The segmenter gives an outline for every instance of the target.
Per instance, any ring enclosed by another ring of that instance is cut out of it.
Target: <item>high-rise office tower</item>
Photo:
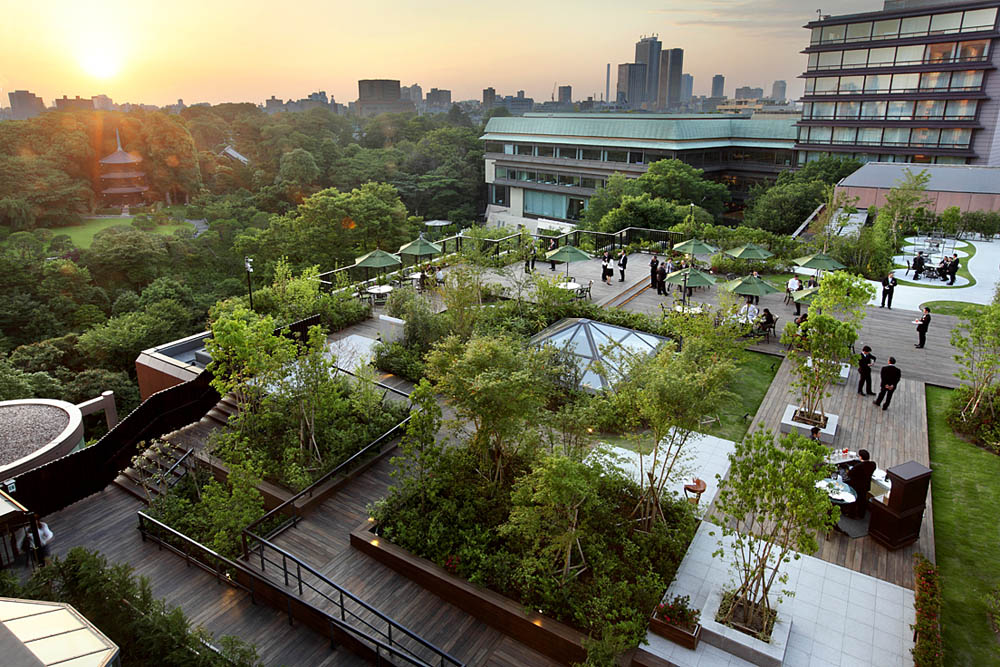
[[[681,102],[681,98],[683,67],[683,49],[675,48],[661,51],[659,94],[657,106],[662,109],[670,109],[679,106]]]
[[[561,104],[572,104],[572,86],[568,85],[563,86],[559,86],[558,91],[558,102]]]
[[[641,38],[635,45],[635,62],[646,64],[646,77],[645,100],[648,105],[654,105],[658,99],[658,90],[660,78],[661,50],[661,42],[654,36]]]
[[[711,91],[711,97],[716,98],[721,98],[725,97],[724,89],[725,79],[724,75],[720,74],[713,75]]]
[[[684,104],[690,103],[693,97],[693,76],[685,72],[682,76],[681,97],[681,103]]]
[[[610,80],[611,64],[608,62],[606,70],[606,79],[605,102],[610,102]]]
[[[647,68],[644,63],[624,63],[619,65],[618,70],[617,93],[617,101],[626,104],[631,108],[639,108],[647,101],[645,97],[646,89],[646,74]]]
[[[812,36],[805,52],[808,58],[797,150],[800,163],[831,153],[864,161],[1000,165],[1000,121],[997,110],[1000,76],[995,71],[1000,62],[998,19],[1000,0],[984,2],[919,2],[915,0],[887,0],[882,11],[823,17],[807,24]]]
[[[493,87],[489,87],[482,90],[482,107],[484,111],[492,108],[496,105],[497,98],[495,89]]]
[[[786,95],[787,85],[785,80],[777,80],[773,82],[771,93],[771,98],[776,102],[781,102],[786,100]]]
[[[45,111],[43,99],[26,90],[16,90],[7,94],[11,105],[12,120],[25,120],[33,117]]]

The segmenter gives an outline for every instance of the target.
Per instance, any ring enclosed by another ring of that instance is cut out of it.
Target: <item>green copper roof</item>
[[[795,141],[797,117],[776,119],[715,118],[709,119],[625,118],[618,116],[613,118],[577,117],[564,115],[549,117],[494,117],[489,120],[483,140],[504,140],[509,134],[519,138],[513,140],[528,140],[540,143],[568,143],[579,144],[596,140],[605,144],[608,140],[631,143],[637,141],[649,142],[665,147],[672,142],[699,142],[724,140]]]

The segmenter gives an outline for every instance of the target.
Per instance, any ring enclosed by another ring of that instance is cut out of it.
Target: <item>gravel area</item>
[[[0,406],[0,465],[7,465],[31,453],[50,442],[64,430],[69,423],[69,416],[65,410],[53,406],[43,405],[15,405],[11,406]]]

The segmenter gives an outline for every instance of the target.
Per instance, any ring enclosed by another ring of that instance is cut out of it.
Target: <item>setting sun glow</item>
[[[109,49],[105,49],[95,46],[93,50],[83,53],[79,57],[79,63],[83,70],[92,76],[99,79],[107,79],[116,75],[121,69],[121,60],[120,56]]]

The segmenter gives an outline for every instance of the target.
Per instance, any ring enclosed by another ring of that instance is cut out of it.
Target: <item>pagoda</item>
[[[142,158],[123,150],[118,130],[116,129],[117,151],[99,160],[101,172],[100,177],[102,185],[101,195],[103,203],[108,206],[122,206],[135,205],[143,203],[145,194],[150,188],[145,184],[145,173],[141,169]]]

